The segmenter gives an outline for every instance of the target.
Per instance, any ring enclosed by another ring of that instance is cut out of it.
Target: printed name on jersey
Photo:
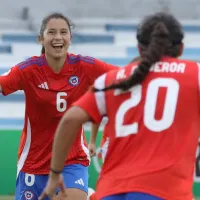
[[[23,200],[36,200],[37,199],[35,194],[31,191],[30,190],[26,190],[25,192],[24,190]]]
[[[170,73],[168,72],[173,73],[184,73],[185,71],[186,64],[184,63],[178,63],[174,62],[170,63],[166,62],[158,62],[152,66],[150,70],[152,72],[159,72],[157,73],[161,72]],[[120,69],[122,70],[119,70],[116,76],[117,81],[118,80],[122,80],[126,78],[125,69]],[[131,73],[131,74],[134,73],[134,72],[137,67],[138,66],[133,66]]]
[[[185,63],[181,63],[171,62],[173,63],[165,62],[157,62],[156,64],[151,67],[150,71],[155,72],[163,72],[170,73],[168,72],[175,73],[184,73],[185,71],[186,64]]]
[[[77,86],[79,83],[79,78],[76,76],[71,76],[69,80],[69,84],[73,86]]]
[[[185,63],[181,63],[171,62],[173,63],[165,62],[158,62],[152,66],[150,70],[152,72],[163,73],[161,72],[166,73],[184,73],[185,71],[186,64]],[[119,71],[117,75],[117,79],[121,79],[126,78],[125,75],[125,69],[123,69]],[[134,72],[137,67],[138,66],[133,66],[131,73],[132,75]]]

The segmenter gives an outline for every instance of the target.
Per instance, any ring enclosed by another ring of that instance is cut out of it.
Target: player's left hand
[[[39,198],[39,200],[42,200],[46,198],[46,197],[50,197],[48,198],[53,199],[53,197],[55,197],[56,190],[59,186],[60,187],[60,191],[64,193],[65,193],[65,187],[62,175],[60,173],[59,175],[55,174],[50,174],[47,184],[45,188]]]

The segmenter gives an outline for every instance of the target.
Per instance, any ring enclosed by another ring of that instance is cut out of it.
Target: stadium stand
[[[84,19],[78,21],[78,24],[85,24],[84,28],[77,27],[74,31],[73,36],[73,42],[69,51],[77,54],[88,55],[104,60],[106,62],[121,66],[125,65],[134,57],[138,55],[136,45],[135,32],[137,25],[137,20],[128,23],[122,20],[110,20],[99,19],[96,23],[100,25],[92,26],[96,20]],[[17,32],[17,33],[11,30],[5,30],[0,36],[0,72],[1,74],[9,70],[10,67],[33,55],[39,55],[41,47],[37,42],[37,33],[23,30]],[[24,100],[23,92],[18,92],[7,97],[0,97],[0,105],[3,109],[0,115],[0,127],[3,127],[13,125],[22,127],[23,122],[24,106],[23,104]],[[197,42],[200,41],[200,24],[192,22],[191,24],[184,22],[184,30],[186,31],[185,42],[186,48],[182,57],[189,59],[198,60],[200,57],[200,44]],[[18,104],[18,108],[16,108],[16,103]],[[16,109],[16,113],[12,111]],[[4,104],[10,104],[8,106]]]

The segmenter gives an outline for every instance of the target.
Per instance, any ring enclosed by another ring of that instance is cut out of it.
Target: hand
[[[59,175],[55,174],[50,174],[49,177],[47,184],[45,188],[39,198],[39,200],[42,200],[46,198],[46,197],[50,197],[48,198],[53,199],[53,197],[55,194],[58,187],[60,187],[60,192],[65,193],[65,187],[62,175],[60,173]]]
[[[96,156],[96,147],[95,143],[91,142],[90,142],[88,146],[89,152],[89,153],[91,157]]]

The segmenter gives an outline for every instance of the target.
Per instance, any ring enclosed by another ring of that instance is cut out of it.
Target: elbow
[[[69,125],[75,123],[76,120],[77,119],[71,116],[65,115],[64,116],[62,120],[63,123],[67,125]]]
[[[61,126],[67,130],[71,129],[76,130],[80,129],[84,123],[88,121],[89,120],[89,116],[85,111],[78,107],[73,107],[69,109],[64,115],[61,121]]]
[[[62,123],[65,127],[67,131],[69,128],[72,128],[76,130],[80,129],[82,126],[82,121],[77,118],[76,116],[68,115],[64,115],[62,121]]]

